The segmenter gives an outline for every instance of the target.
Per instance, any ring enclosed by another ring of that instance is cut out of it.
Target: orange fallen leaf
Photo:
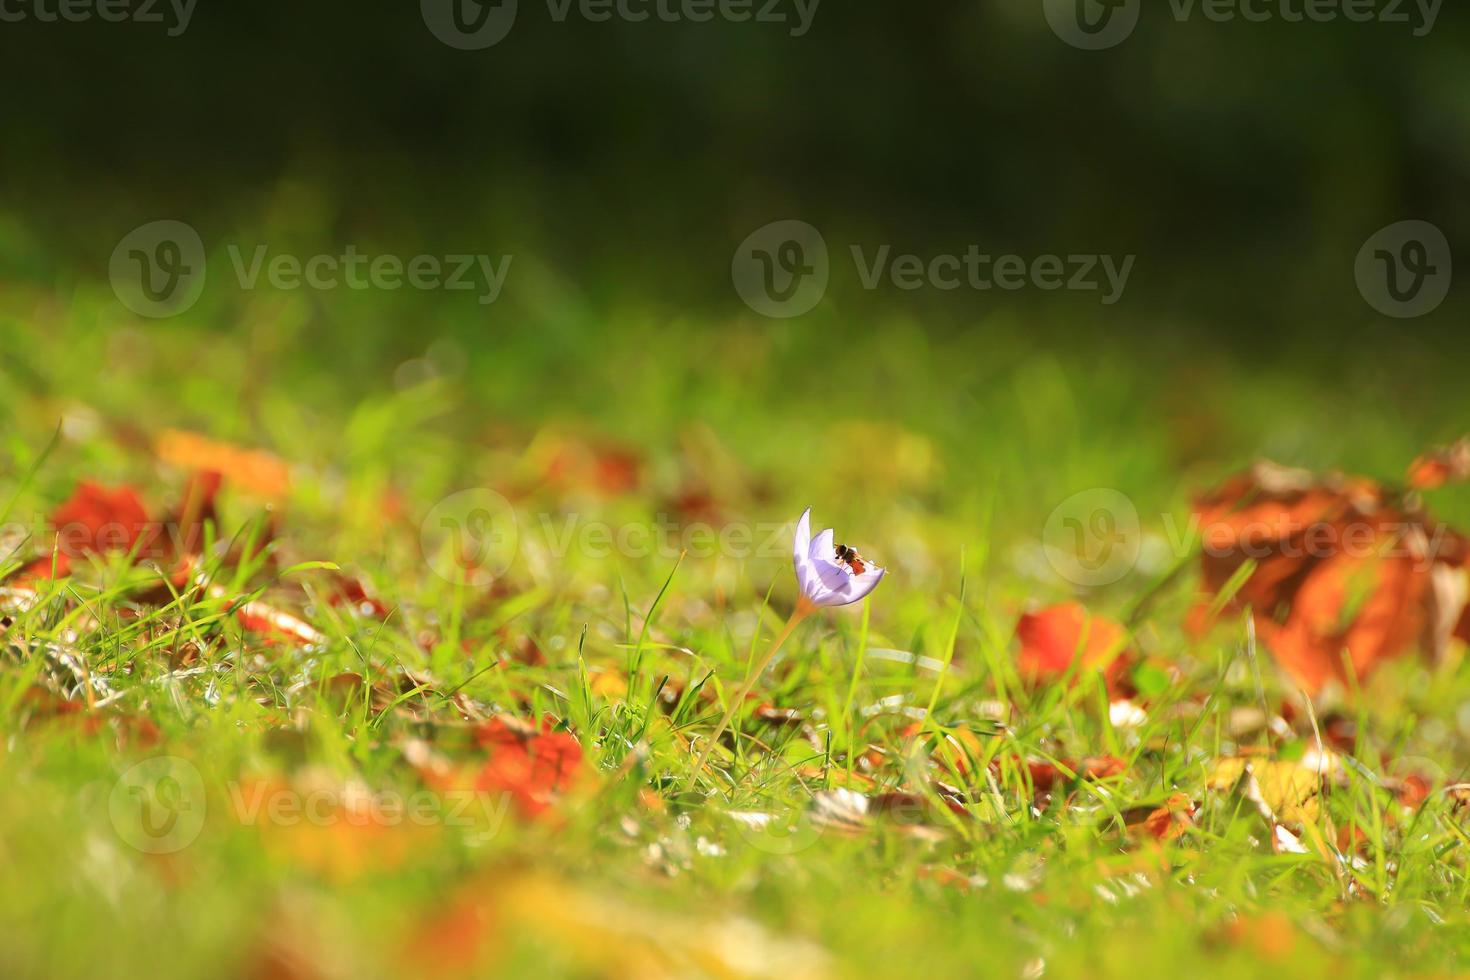
[[[289,469],[278,457],[263,451],[246,449],[232,444],[211,439],[199,434],[170,429],[161,433],[155,442],[154,451],[161,460],[186,470],[211,471],[221,475],[233,485],[262,497],[279,500],[288,494],[290,483]]]
[[[1412,463],[1409,470],[1409,485],[1417,489],[1433,489],[1449,483],[1470,480],[1470,437],[1466,437],[1447,447],[1442,447],[1421,456]]]
[[[1225,608],[1253,611],[1259,636],[1280,664],[1307,693],[1314,694],[1333,678],[1350,687],[1382,663],[1418,645],[1438,659],[1460,628],[1470,635],[1470,621],[1465,618],[1470,541],[1449,527],[1434,523],[1415,495],[1362,478],[1332,475],[1320,479],[1309,472],[1262,462],[1197,499],[1195,512],[1202,526],[1202,583],[1206,594],[1218,595],[1251,560],[1255,568]],[[1203,602],[1190,619],[1197,632],[1209,626]]]
[[[1169,841],[1178,839],[1193,825],[1197,806],[1187,793],[1175,793],[1168,798],[1163,805],[1148,812],[1136,826],[1130,821],[1129,831],[1139,831],[1159,841]]]
[[[1228,942],[1247,948],[1254,956],[1266,961],[1278,961],[1286,959],[1292,952],[1296,944],[1297,927],[1287,915],[1277,912],[1267,912],[1252,916],[1245,916],[1234,919],[1224,930],[1223,935]]]

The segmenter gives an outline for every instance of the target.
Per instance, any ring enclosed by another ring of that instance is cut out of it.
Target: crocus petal
[[[818,577],[809,557],[811,548],[810,519],[810,508],[807,508],[798,520],[794,538],[793,555],[793,562],[799,585],[803,594],[810,598],[823,590]]]
[[[799,565],[801,560],[810,554],[811,537],[810,526],[810,516],[811,510],[809,506],[800,517],[797,523],[794,542],[794,558]]]
[[[848,570],[831,559],[817,557],[809,560],[809,566],[823,591],[838,591],[847,587],[854,577]]]
[[[807,556],[813,560],[822,560],[833,561],[835,557],[834,532],[830,528],[824,530],[811,542]]]
[[[823,605],[844,605],[860,601],[875,589],[886,573],[886,568],[874,567],[865,571],[860,575],[851,576],[843,586],[824,599]]]
[[[811,597],[824,590],[811,560],[804,555],[797,558],[794,563],[799,586],[804,595]]]

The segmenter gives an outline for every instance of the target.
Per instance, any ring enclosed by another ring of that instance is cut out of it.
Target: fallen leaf
[[[1465,437],[1447,447],[1440,447],[1421,456],[1412,463],[1409,469],[1409,485],[1417,489],[1434,489],[1449,483],[1470,480],[1470,437]]]
[[[1091,613],[1078,602],[1055,605],[1023,614],[1017,624],[1016,633],[1021,645],[1017,666],[1023,677],[1033,681],[1054,681],[1064,677],[1078,659],[1078,676],[1090,670],[1101,670],[1111,692],[1124,678],[1128,656],[1126,648],[1127,633],[1121,625]]]
[[[128,485],[110,489],[92,481],[82,481],[67,501],[57,507],[50,517],[50,526],[55,532],[44,553],[21,571],[19,579],[62,577],[70,574],[72,560],[90,554],[126,553],[141,542],[140,553],[146,551],[158,529],[150,523],[147,512],[136,491]]]
[[[579,786],[588,775],[580,743],[568,732],[554,730],[549,719],[538,725],[507,716],[498,716],[472,728],[474,740],[489,757],[471,779],[473,789],[479,792],[507,794],[524,818],[541,817],[566,794]],[[441,772],[424,774],[443,783],[446,773]],[[447,777],[454,783],[462,778],[456,773]]]
[[[1125,812],[1124,819],[1130,834],[1145,836],[1161,841],[1176,840],[1194,825],[1194,816],[1198,807],[1187,793],[1174,793],[1162,805],[1151,809],[1143,807]]]
[[[1228,792],[1240,787],[1245,797],[1255,804],[1265,818],[1275,823],[1285,823],[1298,826],[1316,821],[1319,814],[1322,778],[1317,772],[1289,760],[1249,759],[1236,757],[1218,760],[1206,781],[1207,789],[1218,792]]]
[[[250,450],[193,433],[169,429],[162,432],[155,441],[154,452],[162,460],[181,469],[213,472],[227,479],[231,485],[265,498],[282,499],[289,493],[290,477],[287,465],[272,454],[258,450]]]
[[[1312,695],[1334,678],[1350,688],[1384,662],[1418,645],[1439,660],[1459,627],[1465,626],[1470,541],[1452,529],[1434,522],[1414,495],[1362,478],[1335,474],[1324,477],[1263,461],[1196,500],[1195,512],[1202,529],[1202,583],[1207,596],[1190,619],[1197,633],[1209,625],[1205,607],[1252,561],[1256,567],[1224,606],[1237,611],[1251,608],[1262,643],[1300,687]]]

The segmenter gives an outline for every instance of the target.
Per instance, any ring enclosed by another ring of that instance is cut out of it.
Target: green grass
[[[0,688],[0,973],[9,976],[194,976],[309,961],[316,976],[395,976],[438,968],[422,936],[471,908],[488,974],[754,974],[1063,976],[1258,975],[1267,968],[1292,977],[1454,972],[1470,945],[1464,818],[1443,793],[1406,810],[1381,783],[1414,770],[1457,782],[1470,762],[1470,676],[1405,659],[1380,673],[1357,701],[1318,705],[1358,721],[1354,759],[1321,800],[1321,823],[1362,832],[1357,864],[1271,851],[1269,825],[1239,793],[1205,787],[1217,761],[1244,747],[1291,759],[1313,743],[1306,718],[1286,736],[1232,728],[1232,713],[1280,706],[1287,687],[1236,621],[1201,642],[1182,631],[1193,575],[1163,587],[1133,637],[1157,683],[1141,728],[1113,728],[1093,681],[1029,690],[1015,674],[1013,626],[1023,608],[1078,596],[1038,550],[1048,513],[1073,492],[1112,486],[1134,500],[1151,543],[1135,572],[1081,598],[1120,619],[1184,556],[1167,553],[1166,514],[1182,521],[1190,494],[1256,455],[1393,477],[1421,447],[1458,435],[1470,395],[1421,357],[1287,368],[1165,337],[1141,350],[1073,329],[1047,333],[1057,313],[992,312],[961,328],[879,312],[857,325],[832,313],[785,325],[740,316],[704,323],[632,308],[607,316],[555,300],[555,285],[486,322],[389,297],[379,308],[265,293],[154,324],[131,320],[110,301],[103,284],[62,296],[17,288],[0,307],[1,500],[17,495],[9,520],[35,523],[85,479],[134,483],[160,512],[187,476],[156,461],[147,447],[160,428],[180,426],[278,453],[294,467],[290,499],[276,505],[277,539],[260,559],[205,567],[223,594],[140,603],[158,573],[115,556],[41,592],[4,633]],[[462,766],[485,761],[464,731],[463,705],[479,715],[549,716],[578,739],[594,777],[539,820],[479,812],[382,831],[239,820],[240,795],[263,779],[312,790],[424,793],[410,756],[423,745]],[[817,521],[892,569],[867,606],[818,614],[801,627],[755,690],[796,721],[780,725],[745,716],[691,793],[682,793],[696,744],[796,601],[787,536],[753,556],[714,553],[687,536],[655,549],[557,545],[559,528],[648,528],[688,485],[705,487],[728,522],[757,526],[756,545],[811,504]],[[487,486],[514,500],[520,548],[493,590],[441,579],[421,550],[421,520],[449,493]],[[141,854],[118,829],[108,803],[129,767],[163,754],[198,770],[206,818],[195,840],[170,855]],[[637,485],[609,493],[579,478],[544,482],[551,447],[621,446],[641,461]],[[310,649],[241,630],[232,603],[254,595],[300,613],[327,637]],[[1124,759],[1122,775],[1065,784],[1038,808],[1024,761],[1104,756]],[[1193,828],[1161,845],[1126,832],[1127,815],[1177,793],[1200,804]],[[916,799],[845,834],[818,820],[843,808],[846,786],[868,794],[908,790]],[[27,691],[77,689],[79,667],[108,705],[79,717],[44,718]],[[337,563],[389,607],[385,622],[324,601],[333,574],[313,562]],[[251,533],[266,505],[227,487],[220,538]],[[392,685],[391,705],[332,679],[350,672]],[[1445,490],[1435,508],[1464,521],[1470,496]],[[945,734],[964,748],[958,773],[932,751]],[[961,791],[962,815],[944,805],[935,777]],[[753,829],[751,814],[772,814],[776,831]],[[441,316],[433,343],[415,325]]]

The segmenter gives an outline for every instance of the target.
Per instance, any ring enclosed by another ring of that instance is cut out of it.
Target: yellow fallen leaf
[[[1299,825],[1316,822],[1320,812],[1321,777],[1314,771],[1291,761],[1236,758],[1226,758],[1217,762],[1206,783],[1208,789],[1220,792],[1228,791],[1243,783],[1243,794],[1256,805],[1269,820]]]

